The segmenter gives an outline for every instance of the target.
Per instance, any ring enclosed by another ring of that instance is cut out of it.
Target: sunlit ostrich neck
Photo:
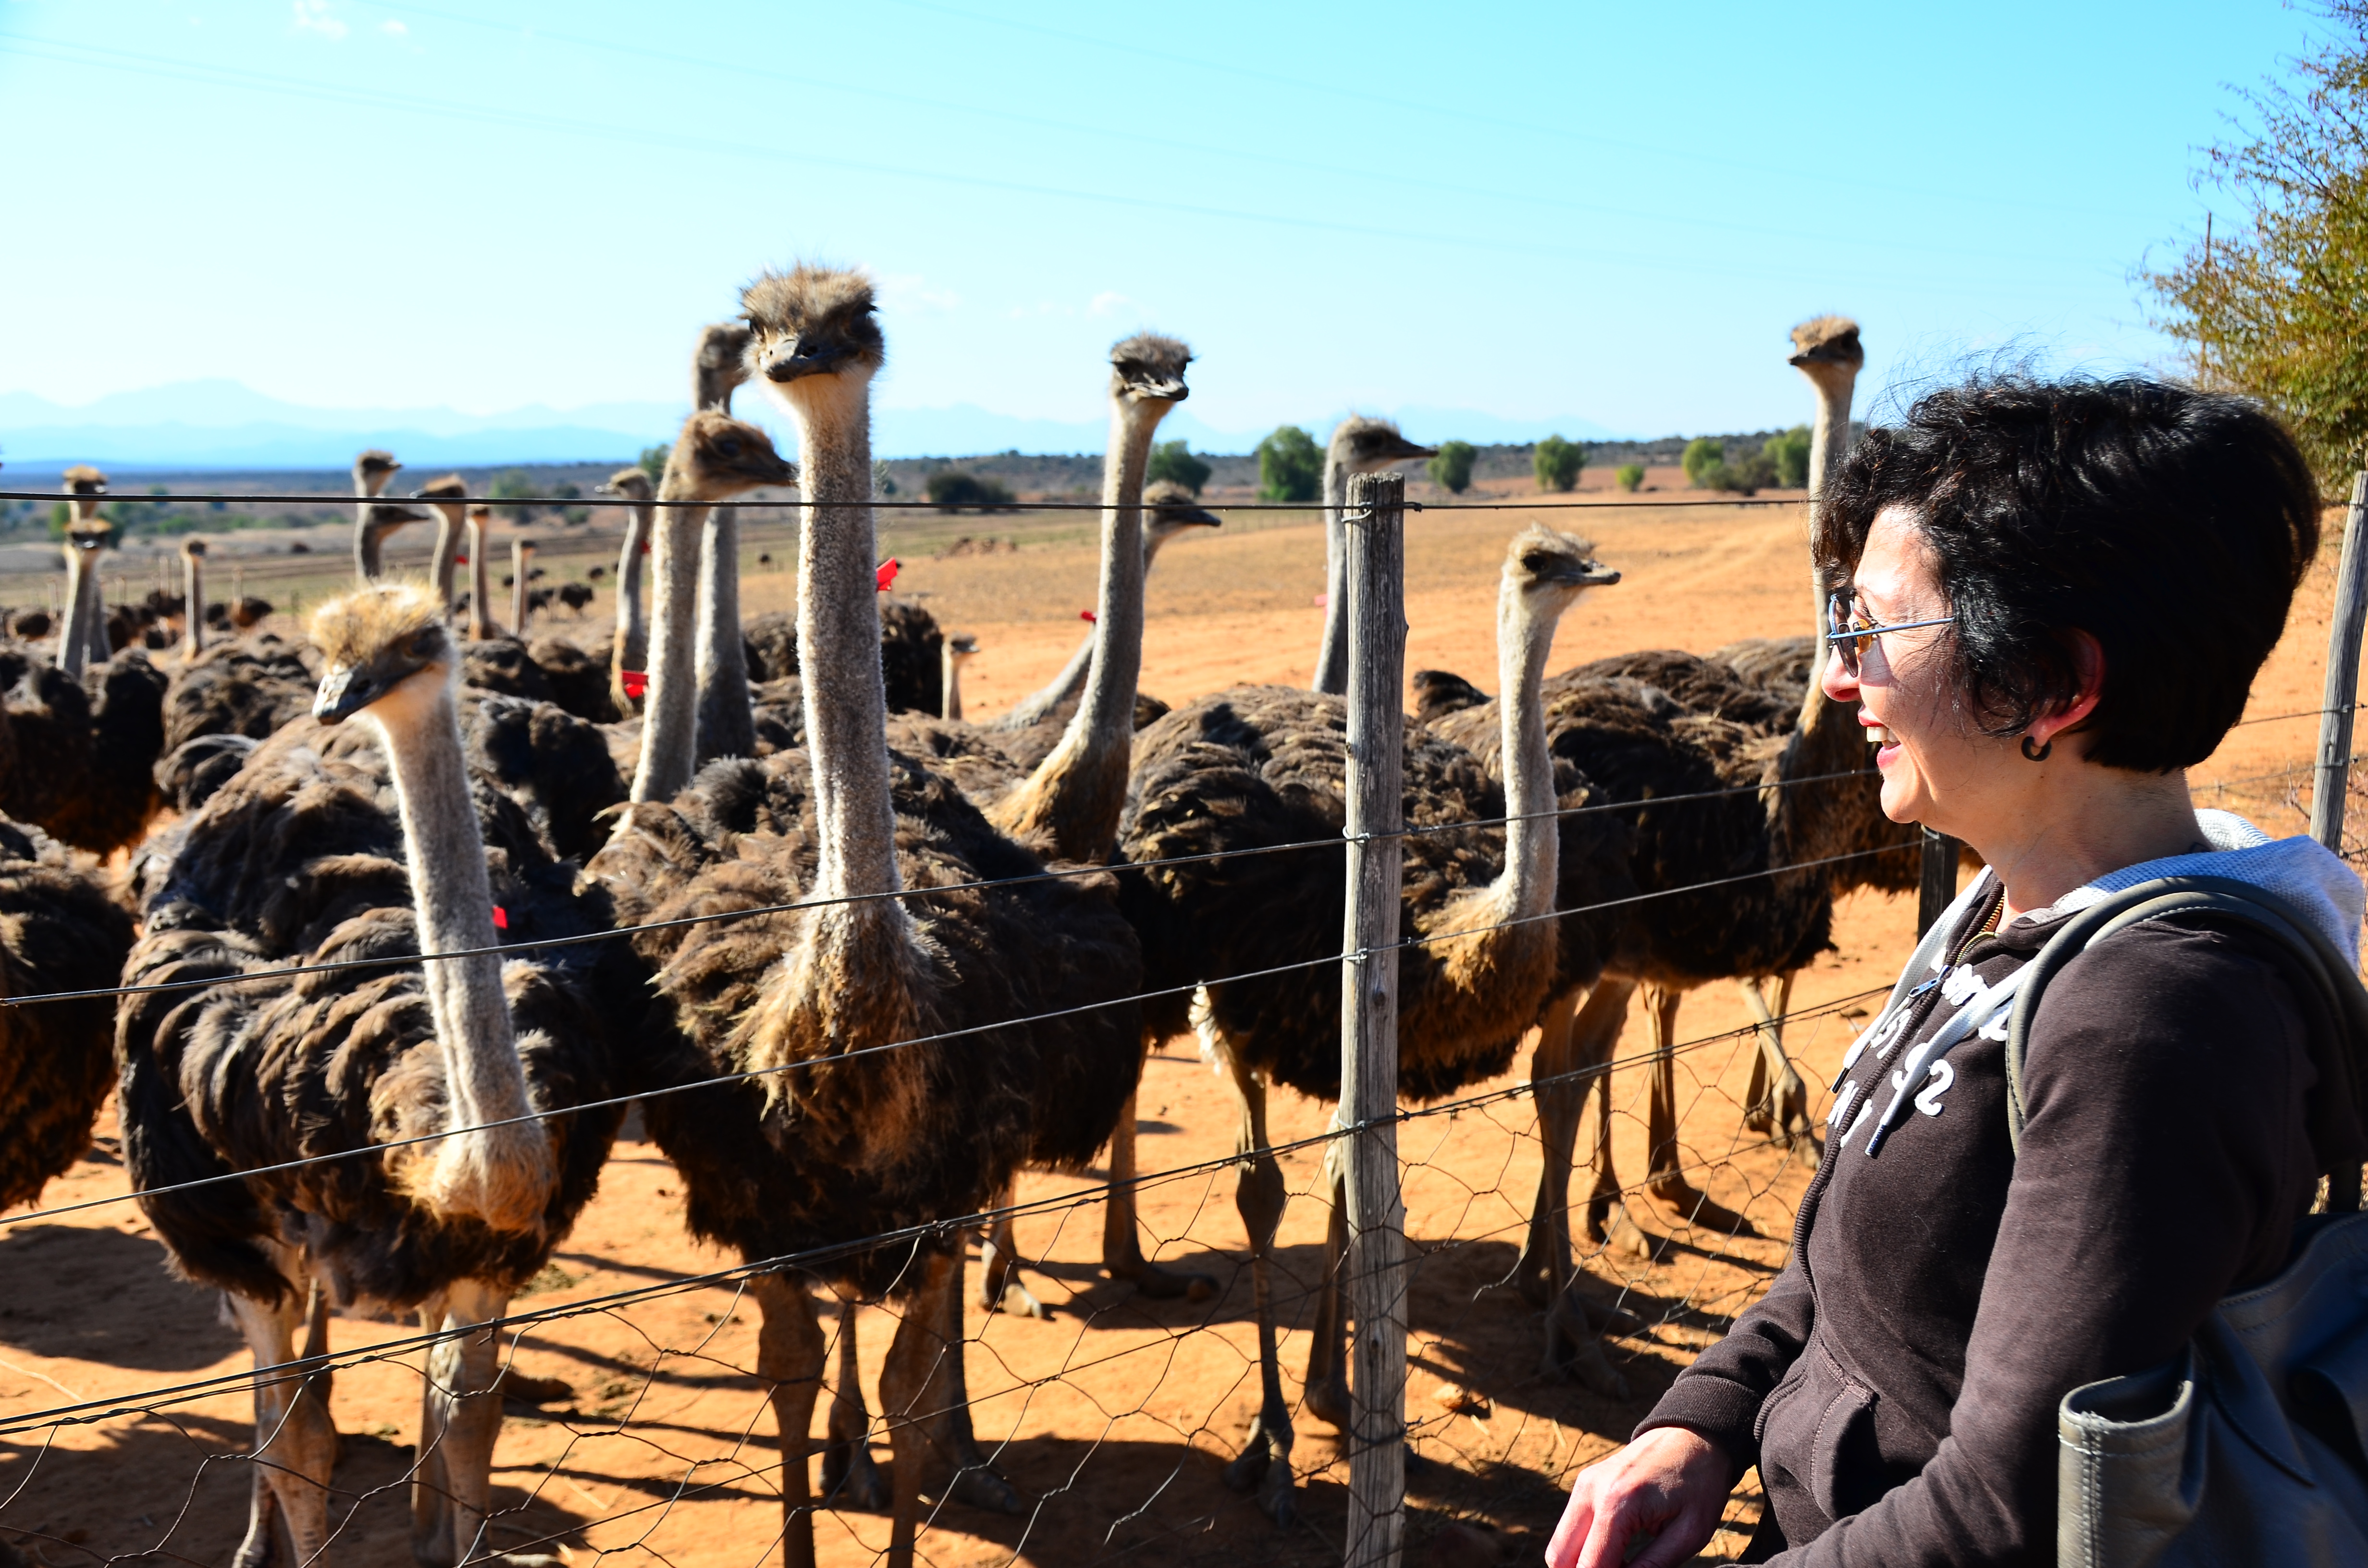
[[[532,541],[522,538],[514,538],[512,543],[512,589],[513,635],[524,639],[531,605],[530,591],[531,561],[536,547]]]
[[[68,580],[56,659],[58,665],[69,675],[79,677],[90,664],[107,657],[108,642],[98,559],[111,534],[111,527],[98,513],[108,481],[102,472],[86,465],[74,465],[63,474],[70,496],[72,513],[63,551]]]
[[[941,718],[950,722],[961,722],[963,718],[960,683],[962,669],[977,650],[975,640],[966,635],[951,635],[944,639],[941,651]]]
[[[181,551],[184,565],[184,629],[183,652],[186,659],[193,659],[204,650],[206,631],[203,564],[207,548],[203,540],[192,539],[185,542]]]
[[[738,596],[738,515],[733,507],[715,507],[698,514],[700,568],[697,588],[697,699],[695,753],[700,766],[719,756],[751,756],[755,748],[754,713],[749,691]],[[751,334],[746,322],[712,324],[702,330],[693,358],[692,391],[694,410],[730,413],[734,391],[746,380],[746,356]]]
[[[475,641],[491,640],[499,631],[490,614],[491,579],[489,553],[490,507],[480,506],[469,508],[467,515],[469,560],[472,574],[470,618],[470,638]]]
[[[648,619],[645,597],[645,559],[650,549],[655,508],[650,504],[654,492],[647,473],[637,468],[619,471],[603,488],[626,501],[626,525],[616,574],[616,622],[612,648],[612,687],[621,711],[632,702],[622,685],[622,672],[632,671],[646,679],[648,658]]]
[[[1112,350],[1111,432],[1106,451],[1099,577],[1094,649],[1083,700],[1053,750],[1024,782],[989,811],[990,821],[1016,835],[1049,834],[1059,858],[1079,861],[1106,858],[1115,839],[1123,805],[1142,654],[1144,562],[1142,499],[1150,452],[1160,420],[1187,394],[1182,373],[1190,355],[1181,343],[1146,335],[1122,343]]]
[[[433,586],[449,617],[454,603],[457,562],[467,526],[466,483],[457,472],[438,480],[417,492],[417,497],[427,501],[438,519],[430,575]]]
[[[1817,401],[1809,457],[1808,496],[1813,509],[1824,494],[1827,479],[1848,458],[1851,437],[1850,414],[1855,381],[1865,360],[1857,324],[1847,317],[1826,314],[1795,326],[1790,335],[1795,350],[1789,362],[1810,381]],[[1825,702],[1820,677],[1827,646],[1822,638],[1827,628],[1827,586],[1812,561],[1813,636],[1810,676],[1797,729],[1805,732]]]
[[[378,500],[401,466],[385,451],[372,449],[361,453],[351,471],[358,501],[354,549],[356,573],[359,585],[367,585],[381,577],[383,538],[405,522],[417,519],[418,514]]]

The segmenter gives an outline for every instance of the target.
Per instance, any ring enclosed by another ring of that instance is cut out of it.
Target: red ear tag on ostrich
[[[880,565],[875,572],[876,591],[886,592],[892,588],[902,564],[896,558],[891,558]]]
[[[470,564],[470,558],[465,554],[456,554],[454,558],[454,564],[458,566],[464,566]]]
[[[1084,621],[1091,623],[1098,621],[1098,616],[1096,611],[1090,608],[1079,611],[1079,619]]]
[[[623,670],[620,672],[621,687],[630,699],[639,700],[643,699],[646,691],[649,677],[646,671]]]
[[[493,923],[498,930],[506,930],[509,927],[506,911],[502,906],[496,904],[492,907]]]
[[[639,553],[644,555],[651,553],[652,546],[648,540],[644,540],[638,546]]]

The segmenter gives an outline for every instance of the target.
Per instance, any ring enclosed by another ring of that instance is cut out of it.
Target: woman
[[[2368,1154],[2357,1109],[2312,1092],[2340,1040],[2290,960],[2251,929],[2192,917],[2141,923],[2073,960],[2047,983],[2029,1032],[2020,1154],[2009,1139],[2003,1013],[1908,1084],[1900,1065],[1955,1012],[2022,967],[2066,917],[2103,892],[2159,875],[2203,871],[2273,888],[2356,957],[2362,888],[2341,861],[2306,837],[2272,842],[2237,817],[2193,808],[2185,777],[2236,722],[2319,543],[2317,488],[2293,440],[2253,403],[2138,379],[2054,383],[2006,377],[1930,394],[1897,427],[1870,431],[1819,505],[1815,547],[1841,633],[1822,678],[1832,699],[1861,704],[1888,813],[1966,840],[1989,868],[1951,909],[1940,970],[1861,1038],[1838,1090],[1824,1162],[1802,1200],[1792,1259],[1763,1299],[1675,1382],[1626,1447],[1581,1472],[1547,1556],[1555,1568],[1664,1568],[1707,1542],[1741,1473],[1759,1466],[1768,1504],[1744,1562],[1904,1565],[2054,1562],[2057,1402],[2075,1386],[2157,1365],[2180,1350],[2222,1296],[2276,1275],[2324,1173]]]

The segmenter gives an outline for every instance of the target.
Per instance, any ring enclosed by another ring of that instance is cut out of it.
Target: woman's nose
[[[1858,700],[1860,693],[1860,679],[1847,670],[1838,650],[1827,643],[1824,649],[1820,684],[1827,699],[1837,702],[1850,702]]]

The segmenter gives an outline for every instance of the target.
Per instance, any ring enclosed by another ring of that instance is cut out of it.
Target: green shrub
[[[1778,482],[1774,461],[1764,452],[1750,454],[1734,462],[1720,459],[1714,460],[1702,467],[1695,482],[1701,488],[1749,495]]]
[[[1583,448],[1555,434],[1538,442],[1533,449],[1533,470],[1540,490],[1565,492],[1574,489],[1587,460]]]
[[[654,486],[662,480],[666,460],[671,449],[668,446],[657,445],[643,449],[637,460],[638,465],[649,477]]]
[[[1643,465],[1632,462],[1621,466],[1615,472],[1615,479],[1621,490],[1634,494],[1639,489],[1645,477],[1645,471]]]
[[[1180,484],[1198,496],[1214,471],[1210,464],[1190,453],[1186,441],[1180,439],[1154,446],[1145,472],[1146,483],[1166,479]]]
[[[1324,452],[1303,428],[1286,425],[1270,433],[1255,449],[1258,461],[1260,498],[1273,501],[1304,502],[1317,499],[1322,488]]]
[[[897,494],[897,485],[891,474],[886,460],[875,459],[872,465],[872,477],[873,492],[876,496],[892,497]]]
[[[1775,476],[1773,483],[1784,489],[1805,489],[1808,483],[1811,436],[1807,426],[1796,426],[1791,429],[1770,438],[1763,444],[1763,454],[1769,460]]]
[[[539,494],[537,486],[524,471],[513,469],[495,476],[487,489],[487,500],[496,503],[514,502]],[[531,518],[538,509],[530,506],[517,505],[508,508],[509,515],[517,521],[522,523]]]
[[[1707,485],[1702,474],[1713,464],[1723,463],[1725,456],[1723,443],[1704,436],[1690,441],[1682,452],[1681,464],[1690,484],[1699,487],[1715,487]]]
[[[1440,444],[1435,457],[1429,460],[1428,471],[1433,480],[1452,494],[1461,494],[1470,486],[1476,450],[1471,443],[1451,439]]]
[[[985,511],[1008,507],[1015,502],[1015,496],[1006,486],[995,480],[948,470],[929,475],[925,486],[926,499],[944,511],[952,513],[969,506]]]
[[[68,502],[61,501],[54,504],[50,513],[49,532],[51,539],[61,540],[65,539],[74,515],[72,506]]]

